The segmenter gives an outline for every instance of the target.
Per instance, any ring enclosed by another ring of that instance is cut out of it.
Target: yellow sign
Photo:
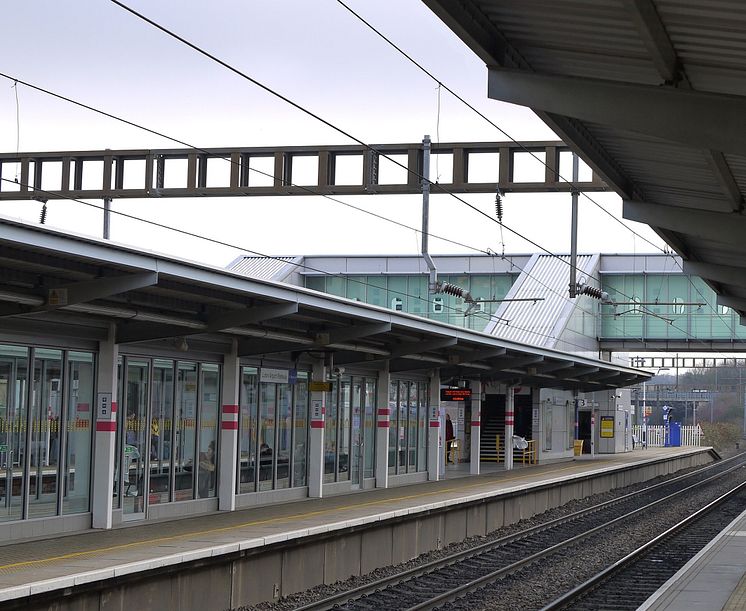
[[[332,382],[314,381],[313,380],[309,382],[309,391],[314,392],[331,392],[332,388]]]
[[[608,416],[602,416],[601,418],[600,427],[601,425],[600,434],[601,438],[614,438],[614,417]]]

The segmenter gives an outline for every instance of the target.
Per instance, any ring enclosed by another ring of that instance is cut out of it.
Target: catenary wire
[[[207,150],[188,143],[182,140],[153,129],[99,109],[10,75],[0,73],[0,76],[38,91],[120,122],[185,146],[193,150],[209,154]],[[329,195],[320,196],[334,202],[418,233],[422,233],[421,230],[390,218],[359,207]],[[428,232],[428,236],[494,257],[499,255],[494,254],[488,249],[484,249],[466,244]],[[530,278],[534,279],[546,289],[569,302],[567,295],[561,294],[533,276],[515,262],[511,261],[511,265],[516,267]],[[307,187],[296,185],[279,176],[279,178],[283,183],[308,192],[313,195],[318,195]],[[273,175],[250,166],[249,170],[270,178],[276,179]],[[229,157],[219,157],[217,157],[231,164],[237,164]],[[584,312],[596,316],[593,312],[580,308]],[[140,220],[147,221],[138,217],[131,218]],[[557,256],[550,252],[551,256]],[[504,255],[500,257],[505,259]]]
[[[118,0],[110,0],[111,2],[169,36],[177,40],[202,55],[208,58],[259,87],[265,91],[275,96],[334,130],[372,151],[376,150],[363,141],[316,114],[231,65],[172,31],[128,6]],[[449,191],[437,182],[433,183],[428,177],[424,177],[389,156],[381,154],[387,159],[423,180],[427,180],[431,185],[454,198],[484,217],[503,226],[509,231],[549,255],[557,258],[571,268],[573,263],[564,259],[532,240],[480,210],[469,202]],[[403,54],[438,83],[441,82],[407,55]],[[735,333],[728,323],[724,321],[718,312],[713,308],[714,313],[724,322],[731,332]],[[510,138],[504,131],[491,121],[479,113],[500,131]],[[600,279],[583,271],[586,275],[601,283]],[[352,10],[339,0],[336,0],[342,5],[356,15]],[[445,87],[452,95],[456,95],[450,88]],[[650,243],[645,237],[638,236],[642,239]],[[629,299],[633,297],[619,293]],[[389,42],[387,38],[379,33],[380,36]],[[595,201],[589,198],[594,204],[599,205]],[[661,250],[659,246],[653,245],[657,249]],[[617,219],[606,211],[612,218]],[[639,234],[630,229],[635,235]],[[377,33],[376,29],[369,26]],[[461,100],[465,102],[461,97],[457,96]]]
[[[510,140],[521,147],[537,161],[556,174],[558,178],[574,187],[576,186],[553,168],[551,168],[532,151],[527,149],[503,129],[452,89],[445,84],[369,22],[349,6],[342,0],[336,0],[338,4],[345,9],[409,61],[453,96],[491,125]],[[581,195],[590,201],[603,212],[630,232],[663,253],[668,254],[666,250],[655,244],[628,226],[585,192],[579,191]],[[735,330],[722,318],[722,314],[710,305],[711,309],[727,327],[735,335]],[[698,287],[689,279],[690,284],[700,296],[707,303]],[[677,266],[684,270],[680,263],[676,261]]]
[[[336,277],[368,287],[380,289],[380,287],[361,280],[353,276],[349,276],[341,273],[336,274],[304,264],[285,260],[280,257],[265,254],[217,239],[209,237],[143,218],[120,211],[110,210],[110,213],[141,222],[163,229],[171,231],[255,255],[262,258],[278,260],[291,265],[321,274],[328,277]],[[519,326],[514,324],[509,326],[525,332],[563,342],[578,348],[583,348],[583,346],[555,336]],[[103,206],[72,197],[59,198],[54,193],[40,189],[35,189],[41,193],[56,196],[55,201],[63,200],[77,203],[103,211]],[[430,305],[429,299],[402,291],[386,288],[388,293],[422,301]],[[476,313],[471,316],[488,322],[497,319],[507,323],[511,322],[488,314]],[[444,308],[450,310],[456,314],[463,314],[463,312],[455,307],[443,304]],[[16,181],[0,177],[0,181],[18,185]],[[30,187],[21,183],[22,187]]]

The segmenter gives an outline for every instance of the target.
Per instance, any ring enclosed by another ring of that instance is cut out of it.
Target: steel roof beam
[[[323,346],[340,342],[344,342],[353,339],[363,338],[384,333],[391,331],[392,326],[390,322],[378,323],[351,325],[350,326],[321,332],[316,334],[316,341],[317,345]]]
[[[686,274],[723,283],[746,286],[746,267],[739,267],[699,262],[687,261],[683,261],[683,270]]]
[[[674,48],[652,0],[625,0],[624,3],[632,17],[658,71],[666,83],[676,83],[685,78],[680,68],[680,63]]]
[[[743,143],[746,139],[746,99],[737,96],[628,83],[598,79],[540,74],[517,70],[489,68],[488,94],[491,98],[614,127],[696,147],[743,155]]]
[[[746,217],[739,214],[706,211],[698,209],[652,204],[640,201],[624,200],[623,205],[623,218],[647,224],[655,227],[673,231],[693,237],[731,245],[743,245],[745,250],[744,237],[746,233]]]

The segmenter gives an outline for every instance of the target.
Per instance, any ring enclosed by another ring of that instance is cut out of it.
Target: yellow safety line
[[[77,552],[41,559],[17,562],[0,566],[0,571],[71,559],[139,546],[189,538],[193,536],[229,531],[247,527],[300,519],[346,510],[426,497],[475,487],[484,486],[484,481],[455,488],[448,488],[400,497],[370,501],[287,516],[247,522],[240,524],[181,534],[99,548],[92,550]],[[542,475],[564,471],[576,465],[571,465],[565,467],[544,471]],[[509,481],[526,475],[503,477],[500,482]]]

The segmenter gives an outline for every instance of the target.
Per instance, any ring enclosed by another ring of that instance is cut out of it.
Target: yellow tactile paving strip
[[[648,450],[631,454],[599,457],[595,461],[584,460],[503,471],[475,477],[467,477],[394,488],[373,490],[358,494],[324,498],[216,514],[104,531],[94,531],[52,539],[0,546],[0,588],[92,570],[115,566],[148,558],[154,559],[174,553],[202,549],[316,527],[325,524],[370,517],[377,514],[470,496],[503,492],[523,486],[535,485],[569,475],[616,468],[638,461],[656,459],[673,453],[669,451]]]

